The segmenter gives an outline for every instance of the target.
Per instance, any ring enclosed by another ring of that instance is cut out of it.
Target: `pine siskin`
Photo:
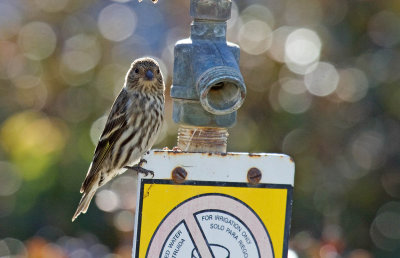
[[[85,179],[80,190],[83,195],[76,211],[72,219],[73,222],[80,213],[86,213],[91,200],[98,188],[106,183],[114,177],[126,171],[126,168],[132,169],[138,172],[147,174],[153,172],[140,167],[144,160],[141,160],[142,155],[150,149],[154,143],[161,129],[164,117],[164,85],[163,78],[156,61],[150,58],[142,58],[134,61],[126,76],[124,86],[115,101],[112,107],[102,134],[96,147],[93,160],[89,168]]]

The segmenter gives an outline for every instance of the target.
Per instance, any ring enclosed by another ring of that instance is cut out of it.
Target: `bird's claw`
[[[140,173],[147,177],[149,174],[153,177],[151,178],[154,178],[154,172],[150,170],[145,169],[141,167],[138,167],[134,169],[138,174]]]
[[[154,175],[154,172],[150,170],[143,168],[142,167],[143,163],[147,163],[148,162],[144,159],[141,159],[138,163],[137,165],[131,166],[125,166],[124,168],[133,170],[137,172],[138,175],[140,173],[147,177],[150,174],[152,177],[153,179]]]

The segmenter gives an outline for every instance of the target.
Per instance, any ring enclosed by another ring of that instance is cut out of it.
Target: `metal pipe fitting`
[[[189,126],[181,125],[178,130],[178,143],[177,147],[182,151],[191,152],[226,152],[228,133],[226,128],[195,127]]]
[[[243,103],[245,95],[245,87],[243,79],[237,70],[228,66],[215,66],[207,70],[202,74],[198,78],[196,85],[197,90],[200,96],[200,102],[204,109],[209,112],[216,115],[222,115],[231,113],[239,108]]]
[[[246,93],[246,88],[239,67],[239,59],[240,51],[239,46],[226,41],[226,21],[230,18],[231,0],[191,0],[190,12],[193,19],[190,38],[179,41],[175,44],[173,83],[171,90],[171,96],[174,102],[173,113],[173,118],[176,123],[189,126],[210,127],[224,128],[233,126],[236,121],[236,111],[243,103]]]

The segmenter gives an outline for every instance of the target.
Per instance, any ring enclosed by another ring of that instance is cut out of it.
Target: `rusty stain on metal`
[[[143,198],[145,198],[149,197],[151,188],[153,187],[153,184],[151,184],[144,195],[143,194]]]
[[[158,150],[153,150],[154,155],[160,155],[175,156],[179,155],[190,156],[195,153],[198,154],[210,157],[216,157],[225,158],[223,157],[238,158],[245,153],[220,152],[198,151],[181,151],[179,148],[175,147],[175,150],[170,149]],[[285,155],[280,155],[272,154],[274,155],[263,153],[247,153],[247,155],[251,158],[260,158],[268,156],[276,156],[282,159],[288,159],[292,162],[294,163],[294,161],[292,157]]]
[[[184,182],[187,176],[187,172],[184,168],[180,167],[177,167],[172,170],[172,179],[174,182],[179,184]]]
[[[169,155],[184,154],[188,154],[188,152],[184,152],[177,149],[173,150],[170,149],[166,150],[162,149],[164,150],[155,150],[153,151],[155,155],[162,155],[166,153]]]
[[[247,179],[249,183],[255,185],[259,183],[261,181],[262,175],[261,171],[257,168],[253,167],[249,169],[247,175]]]
[[[173,147],[172,151],[175,152],[182,152],[182,151],[179,147],[175,146],[176,147]]]

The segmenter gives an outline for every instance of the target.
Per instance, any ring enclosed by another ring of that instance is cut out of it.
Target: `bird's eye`
[[[135,73],[139,73],[139,69],[137,67],[134,71]]]

